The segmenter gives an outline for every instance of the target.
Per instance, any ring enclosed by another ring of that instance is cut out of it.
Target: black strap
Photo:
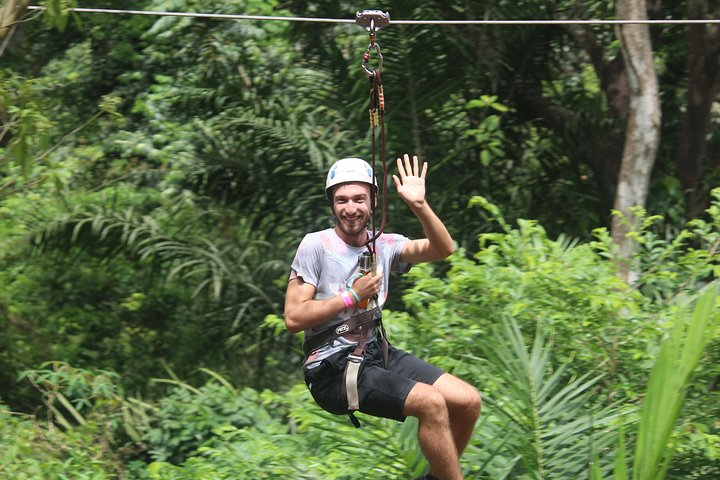
[[[354,333],[360,327],[364,326],[381,319],[381,309],[377,307],[359,314],[334,327],[329,328],[305,340],[303,344],[303,350],[306,356],[322,346],[330,343],[337,338],[348,333]]]
[[[351,422],[355,428],[361,428],[361,425],[356,416],[355,418],[354,412],[349,412],[348,415]]]

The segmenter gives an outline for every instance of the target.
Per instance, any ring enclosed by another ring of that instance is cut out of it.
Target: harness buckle
[[[363,356],[358,356],[351,353],[351,354],[348,355],[348,361],[355,363],[362,363],[363,359]]]

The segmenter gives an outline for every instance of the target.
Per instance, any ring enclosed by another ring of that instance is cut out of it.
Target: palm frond
[[[686,305],[675,318],[673,328],[663,343],[651,373],[643,406],[633,465],[633,478],[640,480],[658,480],[664,477],[670,463],[672,453],[668,448],[668,442],[681,411],[688,382],[700,359],[711,336],[707,334],[709,328],[717,322],[720,317],[716,304],[719,282],[715,281],[703,288],[698,297],[688,323],[685,316],[690,298],[680,298]]]
[[[564,366],[557,367],[552,364],[552,346],[545,340],[541,331],[536,332],[532,347],[528,348],[518,324],[512,318],[506,318],[501,326],[481,345],[484,357],[488,359],[499,384],[499,393],[497,397],[488,399],[489,408],[506,420],[505,440],[508,451],[505,456],[519,457],[520,470],[515,469],[513,474],[537,475],[537,478],[579,478],[586,475],[593,461],[589,454],[591,442],[596,447],[608,447],[615,438],[604,429],[620,414],[612,407],[600,407],[593,405],[594,388],[602,377],[589,374],[576,378],[567,378]],[[605,475],[610,471],[612,465],[606,462],[600,467]]]
[[[285,270],[284,264],[278,261],[274,246],[265,241],[256,240],[263,235],[248,227],[249,219],[242,220],[238,226],[239,238],[232,241],[216,237],[206,236],[198,230],[191,235],[184,231],[180,231],[164,233],[152,217],[137,215],[132,209],[108,213],[96,208],[89,211],[63,215],[50,222],[36,234],[34,242],[37,247],[43,249],[66,249],[78,246],[82,248],[108,248],[113,252],[137,258],[141,262],[150,260],[165,270],[167,281],[181,280],[194,284],[195,295],[208,291],[216,300],[243,299],[240,303],[259,301],[268,311],[276,311],[281,298],[279,293],[272,294],[259,285],[268,284]]]

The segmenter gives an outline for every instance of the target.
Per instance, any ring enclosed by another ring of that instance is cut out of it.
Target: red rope
[[[381,208],[381,221],[380,228],[376,231],[376,209],[377,195],[379,192],[375,189],[371,189],[371,225],[372,235],[366,244],[370,253],[374,255],[376,251],[376,241],[382,234],[384,230],[386,222],[387,206],[387,164],[384,96],[380,72],[376,69],[370,79],[370,111],[371,133],[371,164],[373,179],[376,179],[376,173],[377,129],[379,126],[380,132],[380,154],[383,172],[382,179]]]

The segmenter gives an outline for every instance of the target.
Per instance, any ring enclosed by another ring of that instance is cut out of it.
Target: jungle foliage
[[[300,479],[411,478],[425,471],[412,420],[401,424],[364,417],[362,430],[317,408],[302,382],[300,339],[286,334],[281,316],[289,262],[303,233],[331,225],[322,187],[329,164],[342,156],[369,156],[367,79],[359,67],[368,33],[354,25],[209,20],[172,17],[68,14],[67,6],[127,8],[127,2],[48,1],[46,14],[33,13],[7,34],[0,63],[0,477],[98,479],[296,478]],[[403,152],[418,153],[429,162],[428,199],[458,242],[459,251],[442,264],[415,266],[408,275],[395,278],[385,320],[391,341],[476,385],[483,392],[484,412],[462,463],[468,479],[709,478],[720,475],[720,314],[718,297],[720,206],[716,102],[712,98],[703,154],[690,166],[676,150],[692,84],[685,67],[692,55],[683,26],[652,27],[663,109],[662,141],[646,205],[635,210],[638,277],[632,285],[618,278],[618,253],[608,230],[623,136],[622,102],[612,95],[619,49],[611,28],[596,25],[582,31],[553,26],[395,26],[381,29],[390,162]],[[350,18],[361,8],[384,8],[396,19],[612,17],[608,2],[538,1],[449,2],[393,0],[382,6],[320,0],[141,0],[133,9]],[[713,16],[718,3],[652,2],[650,14],[659,17]],[[388,230],[420,237],[421,227],[391,189],[388,193]]]

